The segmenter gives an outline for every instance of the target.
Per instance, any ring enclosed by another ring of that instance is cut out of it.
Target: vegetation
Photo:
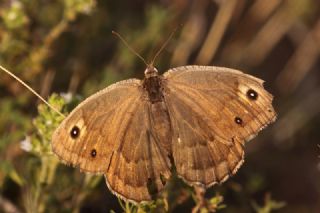
[[[2,0],[0,4],[0,64],[8,68],[30,85],[65,115],[84,98],[116,81],[133,77],[142,78],[145,65],[122,44],[110,31],[115,30],[125,37],[133,48],[149,61],[169,35],[177,28],[177,32],[155,63],[161,73],[172,67],[189,64],[214,65],[240,69],[266,80],[266,88],[275,95],[275,107],[279,115],[278,121],[246,146],[246,161],[238,173],[223,184],[209,189],[204,196],[207,205],[199,208],[200,212],[216,211],[221,212],[320,212],[320,168],[319,157],[320,75],[319,69],[320,19],[320,3],[316,0],[262,0],[250,1],[246,0],[152,1],[53,0],[49,1],[29,0]],[[0,73],[0,212],[183,212],[189,212],[201,202],[196,192],[176,177],[170,181],[166,190],[153,202],[137,206],[119,200],[109,192],[102,177],[80,173],[77,169],[64,166],[53,154],[50,147],[51,135],[63,118],[38,102],[37,98],[9,76]]]

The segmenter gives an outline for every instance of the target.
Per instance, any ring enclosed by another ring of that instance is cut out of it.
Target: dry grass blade
[[[303,13],[306,8],[303,2],[297,4],[290,2],[288,2],[280,8],[275,13],[260,30],[244,52],[244,63],[250,66],[255,66],[261,63],[282,38],[285,36],[292,26],[298,19],[301,14]]]
[[[249,9],[247,13],[245,14],[243,19],[240,19],[240,23],[236,27],[235,33],[231,37],[225,47],[222,53],[222,57],[224,61],[231,63],[240,63],[243,52],[242,51],[246,46],[252,38],[254,32],[255,33],[274,11],[278,8],[282,1],[276,0],[272,0],[268,1],[262,0],[257,0]]]
[[[280,92],[286,95],[292,93],[301,82],[304,78],[310,72],[312,67],[314,66],[318,59],[320,54],[320,20],[319,20],[313,30],[309,31],[305,38],[302,42],[298,47],[293,55],[284,68],[280,73],[276,81],[277,86]],[[283,88],[283,82],[286,82],[287,86]]]
[[[199,54],[196,59],[196,63],[206,65],[210,63],[216,52],[218,48],[225,31],[228,26],[230,20],[237,3],[237,0],[230,0],[226,1],[222,1],[218,13],[213,22],[210,28],[210,30],[204,43],[201,49]]]

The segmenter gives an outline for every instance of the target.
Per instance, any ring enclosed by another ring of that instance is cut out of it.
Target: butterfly
[[[262,80],[252,76],[233,69],[211,66],[183,66],[170,69],[161,76],[153,65],[148,65],[145,71],[145,76],[143,80],[131,79],[118,82],[92,95],[77,106],[63,121],[53,134],[52,141],[52,150],[64,163],[78,167],[85,172],[104,175],[108,189],[122,199],[134,202],[149,201],[164,188],[173,171],[188,184],[192,186],[200,185],[206,187],[221,183],[237,172],[244,159],[244,149],[245,143],[253,138],[261,130],[276,119],[276,113],[272,105],[273,96],[264,89]]]

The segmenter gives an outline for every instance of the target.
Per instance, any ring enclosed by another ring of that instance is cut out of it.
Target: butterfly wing
[[[125,199],[136,201],[150,200],[153,194],[155,194],[163,188],[164,184],[161,180],[161,176],[168,179],[170,175],[170,162],[167,156],[166,150],[159,146],[160,135],[156,133],[152,126],[151,115],[148,103],[144,97],[144,92],[141,85],[141,81],[137,80],[127,80],[112,85],[85,100],[74,110],[70,114],[62,123],[53,134],[52,143],[53,152],[62,160],[66,163],[75,166],[79,166],[82,171],[97,173],[104,173],[108,187],[115,194]]]
[[[102,173],[106,171],[113,151],[117,145],[119,131],[124,131],[121,127],[127,120],[126,116],[134,110],[132,105],[141,95],[139,80],[131,79],[133,80],[122,81],[112,85],[91,96],[77,106],[67,117],[54,132],[52,139],[52,150],[61,160],[67,164],[80,167],[80,170],[93,173]]]
[[[136,202],[151,200],[158,192],[162,190],[165,184],[165,179],[170,178],[170,161],[168,157],[168,152],[161,143],[161,134],[158,133],[154,127],[159,123],[155,124],[150,102],[145,99],[137,103],[137,108],[140,108],[131,115],[130,122],[127,123],[126,132],[120,146],[115,151],[110,162],[110,165],[105,175],[107,183],[113,190],[117,196]]]
[[[204,66],[187,66],[173,69],[164,74],[165,99],[170,116],[173,128],[172,148],[174,160],[178,175],[182,177],[185,181],[191,184],[202,184],[209,186],[223,181],[236,172],[243,162],[244,154],[243,147],[245,142],[251,139],[264,127],[275,120],[276,116],[275,112],[272,106],[272,95],[267,92],[263,87],[263,81],[254,77],[235,70],[225,68]]]

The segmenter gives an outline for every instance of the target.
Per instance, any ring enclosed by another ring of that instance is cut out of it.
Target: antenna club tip
[[[114,35],[119,37],[120,36],[119,33],[113,30],[110,32]]]

